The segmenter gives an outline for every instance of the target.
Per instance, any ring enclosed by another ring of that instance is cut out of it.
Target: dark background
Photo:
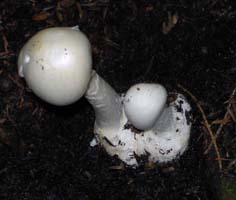
[[[2,0],[0,4],[0,200],[6,200],[81,200],[98,199],[103,200],[134,199],[141,200],[162,199],[160,200],[189,199],[193,200],[236,199],[236,150],[235,101],[232,93],[236,85],[236,11],[232,0],[197,0],[193,1],[181,0],[164,1],[160,0],[58,0]],[[65,107],[55,107],[47,104],[35,96],[17,74],[17,57],[20,49],[30,37],[43,28],[55,26],[74,26],[79,25],[81,30],[86,33],[92,44],[93,49],[94,69],[119,92],[125,92],[132,84],[142,82],[157,82],[162,84],[170,91],[178,91],[185,94],[193,107],[194,121],[189,149],[180,159],[164,165],[149,166],[145,163],[135,170],[123,165],[117,158],[110,158],[101,147],[91,148],[89,143],[93,137],[94,112],[92,108],[84,98],[73,105]],[[210,123],[214,135],[221,126],[217,139],[217,143],[223,168],[219,170],[219,163],[213,146],[206,154],[205,152],[212,140],[206,128],[206,119]],[[196,97],[197,101],[178,86],[179,83]],[[204,121],[198,107],[202,107],[206,117]],[[227,111],[231,113],[227,119],[222,121]]]

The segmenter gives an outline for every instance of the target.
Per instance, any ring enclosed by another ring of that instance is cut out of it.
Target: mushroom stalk
[[[152,132],[153,131],[159,134],[160,135],[164,133],[164,134],[168,132],[174,128],[173,112],[171,108],[169,107],[165,107],[167,108],[164,108],[160,116],[157,120],[155,124],[152,128]]]
[[[96,118],[95,123],[95,129],[104,128],[111,129],[118,129],[121,116],[122,109],[120,96],[119,96],[111,86],[94,71],[92,73],[88,88],[85,94],[85,97],[93,107],[94,109]]]

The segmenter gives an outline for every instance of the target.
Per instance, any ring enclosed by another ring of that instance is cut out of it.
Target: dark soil
[[[212,142],[201,114],[198,109],[197,104],[203,107],[207,119],[210,123],[223,118],[227,110],[228,100],[236,85],[236,10],[233,4],[234,0],[198,0],[194,1],[180,0],[167,1],[157,0],[64,0],[58,1],[50,0],[40,1],[2,0],[0,4],[0,188],[0,200],[85,200],[94,199],[107,200],[130,199],[145,200],[158,199],[165,200],[170,199],[213,200],[222,198],[221,180],[230,177],[230,181],[235,181],[236,175],[236,150],[235,101],[233,95],[230,108],[231,114],[227,121],[220,121],[222,128],[221,132],[217,138],[217,143],[221,156],[223,167],[220,171],[214,147],[207,154],[203,153]],[[17,73],[17,57],[20,49],[27,40],[35,33],[44,28],[54,26],[74,26],[79,25],[81,30],[86,33],[92,44],[95,70],[119,92],[125,92],[132,84],[140,82],[158,82],[162,84],[170,91],[178,91],[185,94],[193,106],[194,122],[189,149],[180,159],[165,165],[150,167],[145,163],[137,169],[131,169],[125,166],[116,158],[110,158],[102,148],[90,148],[89,143],[93,137],[93,129],[94,115],[92,108],[86,100],[82,99],[73,105],[65,107],[54,107],[43,102],[32,93]],[[197,103],[191,97],[177,86],[179,83],[198,99]],[[214,135],[220,125],[216,124],[211,127]],[[235,193],[231,193],[226,199],[236,199]]]

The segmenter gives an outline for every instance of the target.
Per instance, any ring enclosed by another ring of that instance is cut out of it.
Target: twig
[[[3,32],[2,37],[4,44],[4,48],[5,52],[9,52],[9,44],[6,36]]]
[[[231,161],[227,167],[227,169],[229,169],[236,164],[236,159],[232,160],[234,161]]]
[[[215,137],[215,139],[218,137],[222,130],[224,125],[224,123],[221,123],[219,127],[216,132]],[[212,144],[212,140],[211,142],[207,148],[204,152],[204,154],[207,154],[211,148],[213,143]],[[223,121],[227,120],[227,119],[229,115],[228,111],[227,111],[224,116]]]
[[[0,60],[8,59],[9,58],[15,55],[14,54],[14,53],[9,51],[7,52],[0,52]]]
[[[228,103],[226,112],[222,121],[224,122],[228,120],[227,119],[231,118],[230,117],[236,122],[233,114],[231,108],[232,104],[232,100],[235,94],[236,88],[235,88],[231,94],[228,101],[230,103]],[[219,127],[216,132],[215,138],[217,138],[220,134],[225,124],[226,123],[221,123]],[[211,148],[213,143],[211,142],[208,147],[205,151],[204,154],[207,154]]]
[[[231,109],[229,109],[229,114],[234,122],[236,123],[236,119],[235,115]]]
[[[17,80],[15,79],[17,78],[12,77],[14,76],[8,75],[9,79],[20,88],[23,89],[24,89],[24,86]]]
[[[80,3],[78,2],[80,1],[76,2],[76,6],[78,11],[79,11],[79,16],[81,20],[84,14],[83,10]]]
[[[215,149],[216,154],[219,167],[220,171],[222,168],[222,161],[219,150],[217,145],[215,136],[214,135],[212,129],[211,131],[211,127],[207,119],[204,111],[200,104],[199,104],[197,99],[192,93],[182,86],[183,85],[178,84],[179,89],[180,88],[190,96],[196,104],[202,116],[205,126],[207,129],[210,136],[212,142]]]

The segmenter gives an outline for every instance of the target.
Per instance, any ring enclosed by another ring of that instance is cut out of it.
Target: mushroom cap
[[[157,84],[147,84],[143,83],[145,84],[137,84],[131,87],[127,92],[124,98],[124,110],[127,117],[134,127],[141,130],[147,130],[151,129],[154,125],[158,118],[161,114],[165,106],[167,98],[167,92],[165,88],[161,85]]]
[[[49,103],[56,105],[67,105],[73,103],[83,96],[87,89],[92,71],[92,56],[90,43],[86,36],[76,27],[71,28],[69,27],[56,27],[54,28],[48,28],[40,31],[29,40],[20,51],[18,62],[18,72],[21,77],[24,77],[28,85],[33,91],[38,96]]]

